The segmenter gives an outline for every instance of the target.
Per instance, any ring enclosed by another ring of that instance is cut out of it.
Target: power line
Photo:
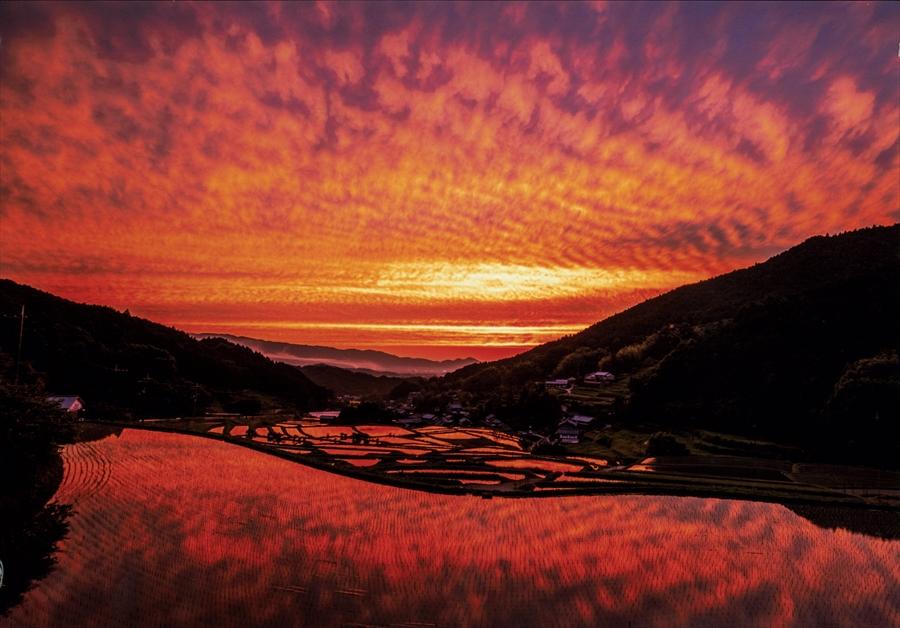
[[[17,386],[19,382],[19,375],[21,360],[22,349],[24,329],[25,311],[25,306],[24,303],[21,307],[17,354],[16,355],[15,371],[14,382]]]

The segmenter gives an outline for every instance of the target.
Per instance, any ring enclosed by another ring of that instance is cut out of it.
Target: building
[[[65,395],[61,396],[49,396],[47,400],[57,403],[61,408],[67,412],[76,414],[79,412],[84,410],[84,404],[80,397],[72,395]]]
[[[571,416],[567,420],[572,423],[579,427],[583,427],[588,425],[592,423],[595,419],[594,417],[585,415],[580,415],[576,414]]]
[[[340,410],[333,410],[331,411],[321,411],[309,412],[308,414],[310,417],[318,419],[320,421],[328,421],[337,420],[340,416]]]
[[[596,383],[611,382],[615,380],[615,376],[611,373],[607,371],[597,371],[586,375],[584,379],[586,383]]]
[[[567,379],[560,379],[548,380],[543,383],[546,388],[552,388],[564,390],[569,388],[574,382],[574,378],[569,378]]]
[[[560,442],[566,444],[577,444],[580,440],[580,430],[578,426],[566,420],[561,422],[556,432]]]

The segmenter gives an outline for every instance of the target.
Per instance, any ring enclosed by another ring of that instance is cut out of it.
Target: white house
[[[607,371],[596,371],[585,376],[585,382],[610,382],[615,380],[615,376],[611,373]]]
[[[80,397],[66,395],[64,396],[49,396],[48,400],[56,403],[67,412],[76,413],[84,409],[84,404]]]
[[[567,420],[572,423],[579,427],[587,426],[595,420],[593,416],[581,415],[576,414],[571,416]]]
[[[580,439],[580,431],[577,425],[576,425],[566,420],[561,422],[557,429],[556,433],[559,438],[560,442],[568,444],[577,444]]]

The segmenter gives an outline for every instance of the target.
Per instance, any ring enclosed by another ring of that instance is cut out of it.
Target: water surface
[[[320,471],[251,450],[204,438],[126,429],[120,435],[64,448],[65,476],[55,500],[74,505],[70,534],[61,545],[57,568],[34,588],[5,621],[24,626],[116,625],[151,626],[192,625],[603,625],[618,626],[789,625],[888,626],[900,624],[900,543],[839,529],[822,529],[780,505],[712,499],[642,496],[598,496],[492,499],[429,493],[368,483]]]

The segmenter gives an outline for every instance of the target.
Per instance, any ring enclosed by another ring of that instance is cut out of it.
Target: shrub
[[[688,448],[671,433],[663,432],[658,432],[651,435],[647,443],[646,452],[646,456],[682,456],[690,454]]]

